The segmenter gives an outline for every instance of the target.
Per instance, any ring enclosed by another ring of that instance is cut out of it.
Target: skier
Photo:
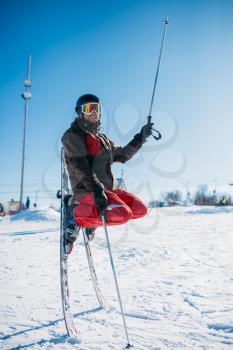
[[[4,214],[4,208],[1,202],[0,205],[0,216],[3,216]]]
[[[125,191],[117,189],[111,169],[112,162],[119,162],[124,163],[133,157],[152,133],[153,123],[149,122],[143,126],[140,132],[124,147],[118,147],[104,134],[100,132],[101,105],[97,96],[90,94],[84,94],[77,101],[75,109],[77,116],[71,126],[64,134],[62,138],[69,177],[74,197],[70,196],[68,204],[68,221],[65,235],[65,239],[72,249],[73,243],[76,239],[79,233],[80,227],[85,227],[87,235],[90,240],[94,238],[95,229],[102,224],[100,213],[105,212],[106,222],[107,225],[116,225],[125,223],[130,219],[135,219],[143,217],[147,212],[147,207],[139,198]]]
[[[26,210],[29,210],[30,206],[30,199],[27,195],[26,200],[26,205],[25,203]]]

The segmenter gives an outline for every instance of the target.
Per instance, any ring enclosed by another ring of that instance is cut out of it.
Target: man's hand
[[[96,185],[96,187],[93,192],[94,198],[95,203],[97,208],[102,212],[106,209],[107,205],[107,197],[105,193],[104,192],[104,188],[103,184],[99,184],[101,185]]]
[[[143,143],[146,142],[147,138],[151,135],[152,135],[152,130],[154,123],[150,122],[149,122],[143,126],[140,133],[141,139]]]

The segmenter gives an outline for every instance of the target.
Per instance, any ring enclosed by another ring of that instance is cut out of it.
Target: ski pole
[[[149,111],[148,117],[148,124],[151,123],[152,116],[151,115],[154,102],[155,91],[156,89],[158,78],[161,61],[163,50],[166,33],[168,24],[168,16],[164,21],[164,29],[163,33],[162,40],[159,57],[157,65],[157,68],[154,83],[152,95]],[[162,136],[161,135],[159,131],[155,129],[152,129],[157,132],[158,136],[153,135],[153,137],[157,140],[161,139]]]
[[[107,245],[108,248],[110,261],[114,278],[115,284],[116,289],[119,303],[122,317],[125,333],[127,341],[126,349],[131,347],[132,346],[129,341],[129,338],[126,324],[125,317],[122,304],[120,292],[117,279],[115,268],[112,255],[109,237],[108,234],[106,225],[106,221],[104,213],[101,213],[101,217],[105,233]]]

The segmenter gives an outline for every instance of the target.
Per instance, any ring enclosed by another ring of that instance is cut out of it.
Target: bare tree
[[[180,191],[176,190],[168,192],[165,195],[165,200],[168,206],[173,206],[182,204],[182,193]]]

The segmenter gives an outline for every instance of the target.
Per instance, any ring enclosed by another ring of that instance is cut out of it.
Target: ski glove
[[[105,193],[104,192],[104,188],[103,184],[100,183],[98,186],[97,184],[93,192],[94,200],[97,208],[102,212],[106,209],[107,205],[107,197]]]
[[[147,138],[151,135],[152,135],[152,131],[154,123],[150,122],[149,122],[143,126],[139,135],[140,135],[142,143],[146,142]]]

